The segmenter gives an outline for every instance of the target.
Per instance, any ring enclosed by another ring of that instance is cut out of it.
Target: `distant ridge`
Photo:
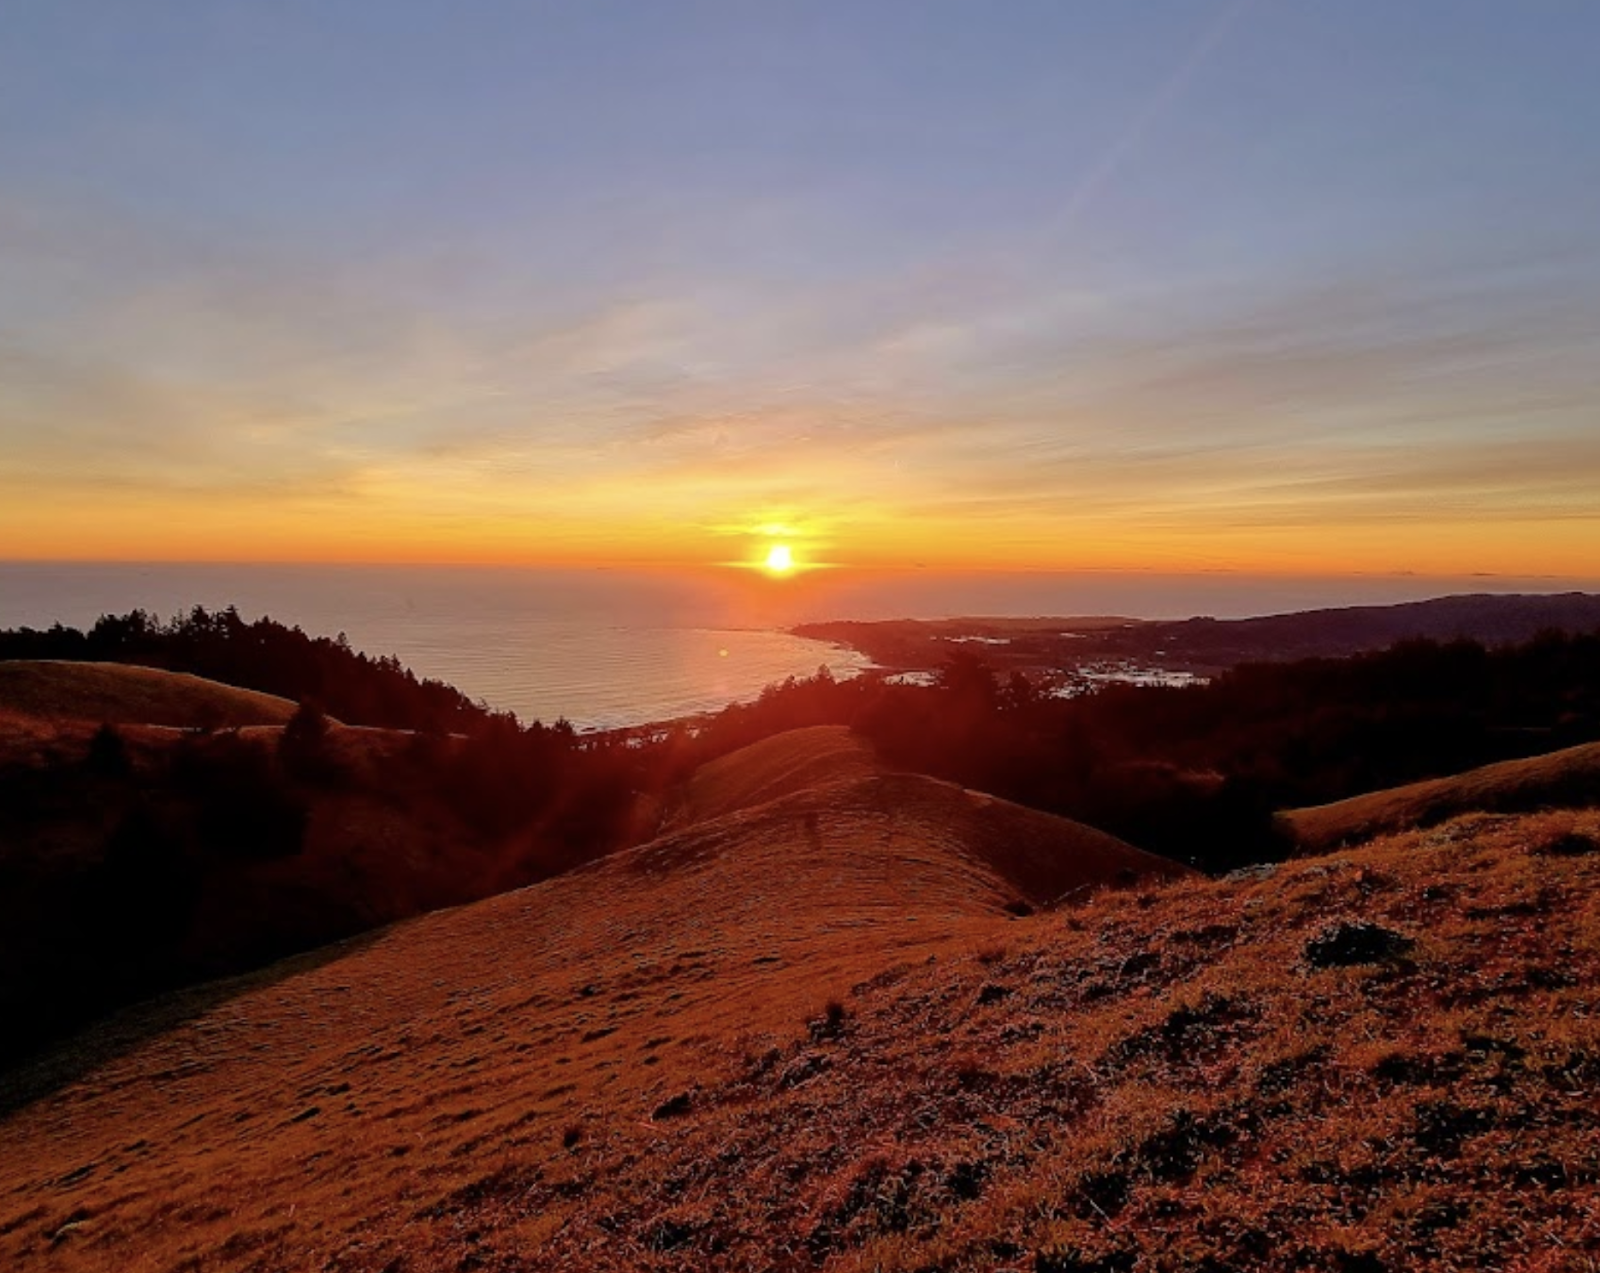
[[[957,620],[841,621],[805,624],[793,629],[797,635],[849,645],[887,667],[939,667],[955,648],[967,648],[995,666],[1067,666],[1100,659],[1130,659],[1157,666],[1220,669],[1248,662],[1275,662],[1317,657],[1342,657],[1381,649],[1406,640],[1472,640],[1489,646],[1522,643],[1552,629],[1580,635],[1600,630],[1600,595],[1580,592],[1554,594],[1464,594],[1396,604],[1325,608],[1241,619],[1121,620],[1045,617],[1027,619],[976,617]],[[983,643],[975,647],[951,646],[972,639]]]
[[[1330,608],[1234,620],[1202,618],[1148,624],[1107,635],[1112,644],[1128,639],[1178,658],[1187,652],[1236,663],[1257,658],[1280,660],[1354,653],[1416,638],[1443,641],[1463,639],[1498,645],[1527,641],[1549,629],[1580,633],[1600,630],[1600,595],[1573,592],[1549,595],[1511,594],[1461,594],[1401,604]]]

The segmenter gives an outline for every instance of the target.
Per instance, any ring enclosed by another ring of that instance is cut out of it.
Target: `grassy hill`
[[[632,826],[630,808],[583,784],[583,776],[514,756],[496,739],[442,737],[329,724],[313,742],[296,747],[277,723],[199,732],[146,724],[102,728],[99,710],[83,720],[0,710],[0,1060],[24,1052],[40,1039],[155,989],[244,969],[436,907],[458,904],[549,876],[648,832]],[[174,720],[224,704],[238,719],[259,696],[164,673],[68,666],[60,679],[48,664],[42,677],[13,677],[11,685],[81,686],[79,671],[110,687],[95,705],[152,703],[147,713]],[[150,699],[123,692],[130,686],[151,690]]]
[[[293,714],[297,705],[286,699],[185,674],[123,664],[42,660],[0,660],[0,711],[36,717],[191,728],[203,726],[216,728],[284,724]]]
[[[1400,786],[1322,805],[1286,811],[1278,817],[1288,834],[1304,851],[1315,852],[1368,839],[1379,833],[1432,825],[1469,811],[1527,811],[1549,806],[1600,804],[1600,744],[1585,744],[1538,756],[1495,763],[1460,774]]]
[[[681,826],[735,812],[784,796],[845,781],[861,779],[884,771],[867,744],[843,726],[817,726],[783,732],[700,766],[689,778],[667,820],[668,826]]]
[[[1344,853],[1214,882],[1179,876],[1021,918],[1007,914],[1032,818],[946,784],[865,775],[743,806],[541,885],[410,921],[327,952],[132,1009],[4,1078],[0,1163],[0,1257],[17,1269],[343,1269],[352,1273],[470,1269],[1081,1270],[1293,1268],[1335,1271],[1459,1268],[1587,1269],[1600,1257],[1600,1016],[1600,814],[1476,815]],[[777,747],[711,773],[717,791],[752,791],[802,757]],[[785,744],[817,760],[838,752],[816,737]]]

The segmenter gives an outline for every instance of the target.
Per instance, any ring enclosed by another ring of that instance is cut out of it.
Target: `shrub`
[[[311,699],[302,699],[295,713],[283,728],[278,741],[278,753],[285,769],[291,774],[305,781],[323,780],[331,776],[334,768],[327,746],[329,727],[327,717],[319,705]]]
[[[101,725],[91,739],[86,759],[87,765],[91,772],[107,777],[124,777],[131,773],[132,768],[125,738],[115,725],[108,722]]]

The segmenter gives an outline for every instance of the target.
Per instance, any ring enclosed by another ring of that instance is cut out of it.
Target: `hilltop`
[[[723,814],[541,885],[411,921],[238,981],[194,989],[127,1012],[8,1076],[0,1191],[0,1248],[16,1268],[148,1268],[385,1270],[510,1269],[1036,1270],[1572,1268],[1600,1256],[1600,1122],[1591,1095],[1600,1074],[1600,813],[1474,816],[1344,853],[1214,882],[1181,875],[1019,917],[1005,833],[979,852],[951,812],[975,798],[944,783],[872,794],[895,777],[846,778]]]
[[[246,969],[433,908],[465,902],[538,880],[655,832],[635,753],[615,749],[578,752],[567,733],[505,726],[464,737],[350,726],[272,696],[163,670],[113,664],[0,661],[0,1016],[0,1059],[26,1052],[44,1038],[160,988]]]
[[[0,712],[47,718],[190,728],[215,728],[285,724],[294,713],[296,704],[286,698],[227,685],[190,674],[116,663],[0,659]]]
[[[665,824],[668,829],[735,812],[778,798],[837,783],[864,779],[884,771],[865,742],[839,726],[817,726],[782,732],[699,766],[685,783]]]

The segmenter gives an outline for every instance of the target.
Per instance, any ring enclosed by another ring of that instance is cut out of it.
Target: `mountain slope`
[[[125,664],[34,660],[0,660],[0,711],[51,718],[183,727],[230,727],[283,724],[295,713],[296,704],[277,696],[239,688],[187,674]]]
[[[310,1213],[328,1204],[358,1228],[368,1215],[395,1224],[415,1207],[412,1148],[442,1152],[463,1167],[538,1123],[542,1140],[609,1119],[606,1110],[666,1106],[703,1073],[705,1046],[767,1028],[787,1032],[894,963],[950,951],[1014,922],[1004,908],[1047,904],[1064,891],[1143,874],[1177,877],[1190,873],[1083,827],[915,775],[882,775],[795,793],[698,824],[545,884],[357,939],[335,960],[304,959],[222,988],[204,987],[122,1015],[11,1076],[4,1104],[22,1106],[5,1127],[6,1144],[27,1148],[0,1172],[0,1247],[25,1260],[47,1248],[91,1266],[120,1250],[163,1250],[164,1258],[252,1249],[281,1229],[282,1198]],[[38,1249],[39,1225],[22,1217],[65,1176],[87,1185],[98,1224],[78,1223],[66,1239]],[[248,1185],[248,1199],[204,1203],[209,1161],[221,1157]],[[351,1171],[365,1179],[359,1213],[327,1188]],[[181,1226],[170,1226],[166,1200],[198,1190]],[[234,1209],[250,1214],[248,1241],[235,1232]],[[85,1076],[49,1097],[63,1074]],[[146,1143],[128,1152],[130,1125]]]
[[[1323,805],[1284,811],[1278,820],[1302,851],[1323,852],[1343,843],[1358,842],[1381,833],[1432,825],[1469,811],[1525,811],[1547,806],[1600,804],[1600,743],[1590,743],[1536,756],[1482,766],[1463,773],[1382,790]]]
[[[1600,1020],[1590,1011],[1600,972],[1600,814],[1470,819],[1347,854],[1226,881],[1179,880],[1020,920],[1001,913],[1010,830],[976,846],[956,802],[981,826],[991,809],[956,788],[874,779],[787,794],[532,888],[416,920],[232,984],[204,987],[131,1011],[4,1079],[0,1151],[0,1256],[16,1269],[342,1269],[353,1273],[469,1269],[1193,1269],[1581,1268],[1600,1254],[1592,1218],[1600,1201]],[[923,835],[920,808],[947,830]]]

